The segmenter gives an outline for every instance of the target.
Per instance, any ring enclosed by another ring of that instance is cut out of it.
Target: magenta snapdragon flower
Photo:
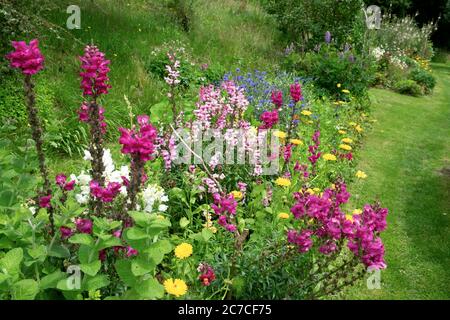
[[[10,66],[13,68],[17,68],[21,69],[23,74],[27,75],[31,75],[35,74],[44,68],[43,64],[44,62],[44,56],[42,55],[38,46],[39,42],[36,38],[30,41],[28,46],[25,41],[12,41],[12,45],[16,50],[6,55],[6,57],[10,62]]]
[[[205,263],[200,263],[197,269],[201,274],[200,274],[198,278],[204,287],[205,286],[209,286],[216,278],[215,272],[211,266]]]
[[[55,179],[57,185],[62,189],[66,191],[70,191],[74,189],[75,184],[75,180],[67,181],[67,177],[63,174],[61,173],[57,175]]]
[[[106,202],[112,202],[119,193],[122,186],[120,183],[116,182],[109,182],[106,188],[101,187],[99,183],[93,180],[90,182],[90,186],[91,194],[95,197],[101,199],[101,201]]]
[[[75,221],[76,229],[77,227],[78,232],[88,234],[92,234],[93,228],[93,224],[92,220],[88,219],[78,218]]]
[[[79,120],[83,122],[88,123],[89,121],[89,105],[85,102],[83,102],[79,110],[77,111],[79,116]],[[101,131],[104,135],[106,133],[106,129],[107,125],[105,121],[105,117],[104,115],[105,109],[99,105],[98,110],[98,120],[100,124]]]
[[[274,109],[276,110],[270,111],[266,111],[261,114],[260,119],[263,123],[259,128],[262,129],[271,129],[274,125],[278,123],[279,119],[278,110]]]
[[[52,196],[53,195],[46,195],[48,196],[44,196],[39,199],[39,206],[42,208],[49,208],[51,207],[51,203],[50,203]]]
[[[84,51],[84,55],[79,58],[82,63],[81,67],[83,71],[79,73],[82,79],[81,83],[81,87],[84,95],[92,96],[96,97],[102,94],[108,94],[108,89],[112,87],[108,83],[109,80],[108,73],[110,70],[108,66],[110,64],[110,60],[105,60],[105,54],[99,51],[99,49],[95,46],[90,46],[86,46]]]
[[[281,107],[283,103],[283,95],[281,91],[273,91],[271,97],[271,101],[272,99],[273,104],[277,106],[277,108],[281,108]]]
[[[61,239],[64,240],[72,236],[74,232],[71,228],[63,226],[60,227]]]
[[[216,214],[219,215],[218,224],[224,227],[227,231],[231,232],[235,232],[238,228],[233,224],[228,221],[236,214],[237,202],[232,194],[227,195],[223,196],[217,193],[213,194],[214,202],[211,206]]]
[[[119,143],[123,145],[121,152],[124,154],[129,154],[133,155],[138,156],[141,161],[148,161],[152,159],[155,148],[154,144],[157,137],[157,131],[155,127],[149,122],[149,116],[143,115],[138,117],[138,121],[140,128],[138,132],[134,127],[133,129],[119,128],[121,135],[119,139]]]
[[[295,83],[290,86],[290,93],[292,100],[296,103],[301,100],[303,99],[301,86],[299,83]]]

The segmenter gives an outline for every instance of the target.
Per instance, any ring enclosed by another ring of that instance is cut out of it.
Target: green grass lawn
[[[377,120],[372,131],[368,134],[363,148],[358,156],[359,168],[367,173],[368,178],[352,185],[350,191],[356,197],[355,204],[360,207],[375,196],[389,209],[388,228],[382,237],[385,244],[388,268],[381,273],[381,290],[367,290],[365,282],[350,289],[345,298],[350,299],[450,299],[450,293],[450,128],[450,64],[434,64],[433,68],[437,79],[437,86],[432,95],[418,98],[400,95],[390,91],[378,89],[370,90],[373,97],[373,117]]]

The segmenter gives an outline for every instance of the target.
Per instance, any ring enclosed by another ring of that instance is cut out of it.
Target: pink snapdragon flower
[[[100,199],[104,202],[112,202],[119,193],[122,186],[120,183],[116,182],[109,182],[107,186],[108,187],[102,188],[99,184],[99,183],[93,180],[90,182],[90,186],[91,194],[95,197]]]
[[[74,232],[71,228],[63,226],[60,227],[61,239],[64,240],[70,237],[74,234]]]
[[[296,103],[301,100],[303,99],[301,86],[299,83],[295,83],[290,86],[290,93],[292,100]]]
[[[49,208],[51,207],[51,203],[50,202],[52,197],[51,193],[50,195],[44,196],[39,199],[39,206],[42,208]]]
[[[75,180],[67,181],[67,177],[63,174],[61,173],[57,175],[55,179],[57,185],[62,189],[66,191],[70,191],[74,189],[75,184]]]
[[[274,109],[276,110],[270,111],[266,111],[261,114],[260,119],[263,123],[259,128],[262,129],[271,129],[274,125],[278,123],[279,119],[278,110]]]
[[[283,103],[283,95],[281,91],[273,91],[271,97],[271,101],[272,99],[273,104],[277,106],[277,108],[281,108],[281,107]]]
[[[10,66],[13,68],[17,68],[21,69],[23,74],[27,75],[31,75],[35,74],[44,68],[43,64],[44,62],[44,56],[42,55],[38,46],[40,42],[36,39],[32,39],[28,45],[23,41],[12,41],[12,45],[16,50],[6,55],[6,57],[10,62]]]
[[[216,276],[212,267],[209,265],[205,263],[200,263],[197,269],[197,271],[201,273],[198,278],[204,287],[205,286],[209,286],[216,278]]]
[[[92,220],[88,219],[78,218],[75,220],[75,224],[77,229],[80,233],[91,234],[92,234],[93,228],[93,224]]]
[[[155,148],[154,144],[157,137],[157,133],[156,129],[149,121],[149,116],[143,115],[138,117],[138,121],[140,128],[138,132],[135,128],[130,129],[120,128],[121,136],[119,139],[119,143],[123,145],[121,152],[124,154],[129,154],[137,156],[142,161],[148,161],[152,159]]]
[[[88,123],[89,121],[89,105],[85,102],[83,102],[79,110],[77,111],[79,115],[79,120],[83,122]],[[105,110],[103,107],[99,106],[98,109],[98,119],[100,123],[101,132],[104,134],[106,133],[106,129],[107,125],[105,121],[104,122],[105,118],[104,114]]]
[[[130,246],[129,245],[126,249],[126,256],[129,257],[138,255],[138,251]]]
[[[81,83],[81,87],[84,95],[92,96],[96,97],[102,94],[108,94],[108,89],[112,87],[108,83],[109,80],[108,73],[110,70],[108,66],[110,64],[110,60],[105,60],[105,54],[99,51],[99,49],[95,46],[90,46],[86,46],[84,51],[84,55],[79,58],[82,64],[81,67],[83,71],[79,73],[82,79]]]
[[[227,231],[232,232],[236,232],[237,228],[234,224],[230,223],[229,224],[229,220],[236,214],[237,202],[232,194],[229,194],[222,197],[219,193],[213,194],[214,202],[211,206],[216,214],[219,215],[218,224],[224,227]]]

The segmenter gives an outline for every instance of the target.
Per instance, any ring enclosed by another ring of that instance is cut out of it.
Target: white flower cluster
[[[129,167],[127,166],[121,166],[120,170],[116,170],[111,154],[110,149],[104,149],[103,158],[102,158],[105,169],[103,175],[105,178],[105,183],[114,182],[123,183],[122,176],[130,180]],[[78,176],[71,174],[69,179],[75,180],[77,185],[80,187],[81,192],[75,195],[77,202],[81,204],[85,204],[88,202],[90,191],[90,183],[92,179],[91,176],[84,171],[82,171]],[[83,159],[87,161],[91,161],[92,157],[89,151],[85,150],[85,155]],[[125,196],[127,195],[127,190],[125,186],[121,186],[120,193]]]
[[[384,49],[380,47],[378,47],[374,48],[371,52],[372,56],[375,57],[376,61],[378,61],[382,58],[386,51]]]
[[[142,197],[144,204],[143,210],[147,212],[152,213],[155,207],[160,212],[165,212],[169,207],[165,204],[169,199],[165,192],[163,188],[156,184],[151,184],[144,189],[142,193]]]
[[[408,68],[408,65],[398,57],[394,56],[391,56],[390,59],[390,63],[404,70]]]

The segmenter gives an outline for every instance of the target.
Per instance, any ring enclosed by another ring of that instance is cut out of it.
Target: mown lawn
[[[355,205],[361,206],[375,196],[379,198],[384,206],[389,208],[388,228],[382,237],[385,243],[388,268],[381,273],[381,290],[367,290],[365,282],[350,289],[345,298],[350,299],[450,299],[450,195],[450,90],[450,64],[433,64],[434,72],[437,78],[437,85],[432,95],[418,98],[401,95],[386,90],[376,89],[371,91],[373,98],[373,116],[377,121],[367,137],[363,148],[358,156],[359,167],[369,175],[366,180],[355,183],[351,188],[351,192],[356,198]]]

